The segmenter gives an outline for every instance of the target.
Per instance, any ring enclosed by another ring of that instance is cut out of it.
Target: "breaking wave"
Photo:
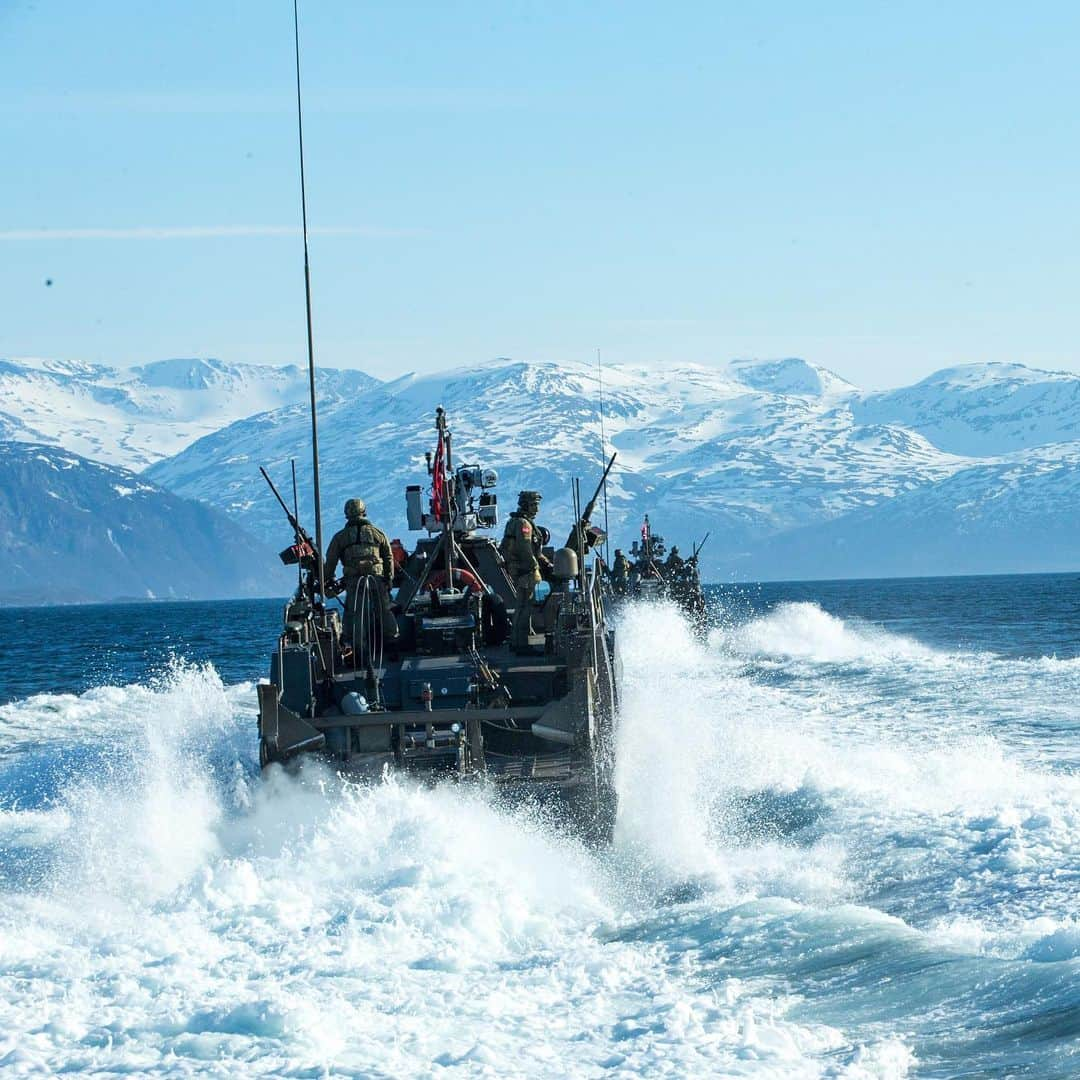
[[[527,812],[508,812],[481,787],[422,787],[396,777],[365,786],[344,783],[322,766],[258,776],[252,685],[224,686],[212,667],[177,664],[157,683],[25,699],[0,708],[0,1001],[0,1068],[13,1074],[67,1070],[270,1075],[737,1075],[787,1077],[898,1077],[973,1061],[985,1070],[1037,1063],[1043,1076],[1065,1075],[1080,939],[1068,911],[1080,858],[1080,779],[1019,756],[982,714],[944,727],[940,704],[957,701],[948,656],[805,605],[790,605],[698,644],[673,609],[631,607],[619,628],[624,693],[616,762],[620,812],[613,846],[593,852]],[[870,664],[856,682],[790,668]],[[1031,1058],[1016,1040],[1026,1029],[1041,1032]],[[913,679],[896,702],[895,663]],[[747,669],[767,657],[775,668]]]
[[[880,660],[928,660],[939,656],[937,652],[911,639],[865,624],[853,624],[824,611],[817,604],[808,602],[788,602],[780,605],[770,613],[726,632],[718,631],[715,636],[719,644],[745,657],[790,658],[826,663],[846,663]]]

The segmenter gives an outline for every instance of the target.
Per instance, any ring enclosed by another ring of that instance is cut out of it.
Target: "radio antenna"
[[[301,196],[307,341],[312,442],[313,492],[319,594],[325,606],[325,573],[321,510],[319,457],[317,419],[314,351],[313,346],[312,313],[304,157],[302,119],[300,47],[298,0],[294,0],[294,29],[296,72],[296,86],[300,187]]]
[[[293,516],[295,524],[294,531],[297,554],[298,586],[298,596],[303,593],[303,565],[299,519],[296,465],[295,458],[290,459],[292,482],[293,508]]]
[[[597,347],[597,370],[599,390],[600,429],[601,437],[601,463],[607,462],[603,386],[603,382],[600,347]],[[604,563],[610,567],[610,546],[607,484],[605,475],[603,491],[604,529]]]

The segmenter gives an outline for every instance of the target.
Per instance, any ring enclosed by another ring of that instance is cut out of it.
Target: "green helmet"
[[[538,507],[542,500],[542,496],[540,492],[533,490],[524,490],[519,492],[518,501],[518,506],[523,508],[529,506]]]
[[[351,498],[345,503],[344,510],[346,519],[351,520],[362,518],[366,516],[366,503],[361,498]]]

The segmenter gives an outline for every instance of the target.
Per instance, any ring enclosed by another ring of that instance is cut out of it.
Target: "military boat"
[[[641,529],[641,538],[633,542],[628,559],[619,549],[616,560],[606,579],[609,604],[613,607],[630,600],[669,600],[677,605],[699,636],[708,631],[708,609],[700,579],[699,559],[702,548],[709,538],[708,533],[700,543],[695,543],[691,557],[683,558],[675,545],[669,551],[664,537],[653,530],[647,513]]]
[[[590,559],[585,543],[546,552],[550,580],[538,586],[532,604],[532,633],[527,647],[511,651],[508,635],[518,595],[491,532],[499,525],[496,471],[476,464],[453,464],[453,439],[442,408],[436,413],[436,451],[428,454],[428,485],[411,485],[404,492],[406,527],[420,536],[411,550],[394,541],[395,572],[387,634],[376,582],[357,583],[347,626],[337,603],[346,583],[320,581],[325,569],[320,551],[274,488],[294,530],[294,543],[281,557],[300,569],[297,591],[284,607],[284,625],[270,663],[269,678],[258,687],[260,761],[264,768],[292,765],[314,755],[341,773],[375,776],[387,768],[430,778],[482,781],[516,797],[558,802],[583,834],[603,839],[614,820],[612,764],[617,685],[613,636],[607,626],[600,560]],[[587,529],[576,526],[570,537],[584,538]]]
[[[258,686],[259,759],[264,769],[291,767],[317,757],[342,774],[365,776],[393,769],[423,777],[478,781],[523,798],[550,801],[569,810],[570,821],[585,835],[602,840],[614,822],[612,764],[617,692],[613,638],[607,627],[600,564],[590,553],[589,516],[596,497],[582,514],[578,484],[574,485],[575,521],[567,546],[543,552],[548,581],[521,600],[491,533],[499,524],[496,471],[473,464],[454,465],[451,432],[443,409],[436,410],[436,451],[427,455],[429,483],[410,485],[404,493],[407,529],[420,535],[411,551],[398,541],[378,558],[379,575],[346,563],[347,581],[328,581],[322,530],[316,381],[305,179],[298,5],[294,4],[297,124],[310,405],[314,539],[300,526],[294,461],[291,510],[264,469],[263,474],[293,527],[293,542],[281,558],[298,569],[297,589],[284,608],[283,628],[270,661],[268,678]],[[509,645],[511,618],[522,603],[530,606],[526,641],[520,616],[514,650]]]

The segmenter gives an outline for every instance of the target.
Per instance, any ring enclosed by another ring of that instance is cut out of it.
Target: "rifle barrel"
[[[273,494],[287,515],[292,519],[293,515],[284,501],[277,488],[264,467],[260,466],[260,471],[270,488]]]
[[[285,513],[290,524],[299,538],[317,549],[317,545],[313,545],[310,535],[299,523],[298,518],[290,510],[264,467],[260,466],[260,471],[278,502]]]
[[[603,489],[609,474],[613,466],[618,453],[614,451],[591,498],[582,513],[580,520],[584,522],[589,522],[596,503]]]

